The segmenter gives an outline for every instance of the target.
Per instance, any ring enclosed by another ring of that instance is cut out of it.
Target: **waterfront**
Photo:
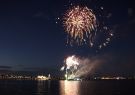
[[[103,80],[85,81],[53,81],[49,80],[45,81],[25,80],[0,80],[0,95],[35,95],[132,95],[130,94],[135,95],[132,93],[135,93],[134,89],[135,87],[135,81],[133,80]]]

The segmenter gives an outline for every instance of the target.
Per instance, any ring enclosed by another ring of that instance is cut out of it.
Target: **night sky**
[[[97,56],[103,57],[104,56],[108,56],[102,59],[107,60],[107,62],[103,63],[95,72],[104,75],[108,74],[115,75],[135,75],[135,53],[134,55],[135,49],[134,26],[135,20],[134,15],[134,11],[132,7],[128,7],[126,2],[122,0],[42,0],[44,1],[36,0],[29,0],[25,1],[17,0],[4,0],[0,2],[0,70],[26,71],[46,72],[51,73],[60,73],[59,69],[63,64],[64,59],[68,56],[74,54],[81,57],[88,57],[86,58]],[[106,13],[111,13],[111,17],[109,21],[109,25],[112,26],[113,30],[114,36],[108,46],[103,48],[97,52],[95,48],[91,48],[86,46],[72,46],[66,45],[66,34],[62,25],[62,21],[61,21],[56,18],[61,18],[65,11],[70,7],[71,3],[74,5],[85,5],[94,10],[103,7]]]

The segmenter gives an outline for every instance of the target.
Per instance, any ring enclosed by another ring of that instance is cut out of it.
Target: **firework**
[[[96,17],[92,10],[87,7],[84,7],[76,6],[72,8],[73,9],[68,10],[64,16],[64,24],[63,22],[66,32],[67,32],[69,36],[68,35],[68,39],[67,43],[73,44],[74,43],[78,43],[76,44],[80,45],[84,43],[86,43],[86,42],[89,38],[89,42],[92,43],[92,33],[93,35],[92,31],[96,29]]]
[[[73,65],[74,69],[77,69],[77,67],[75,66],[79,65],[78,60],[74,55],[72,56],[67,58],[66,61],[67,69],[71,68]]]
[[[77,80],[84,76],[88,74],[92,74],[97,66],[97,64],[101,63],[102,61],[102,60],[95,58],[97,59],[93,58],[81,58],[74,55],[67,57],[64,62],[65,62],[64,66],[62,66],[60,70],[65,72],[65,76],[66,80],[71,80],[69,79],[74,80],[76,80],[77,78]]]
[[[64,71],[65,69],[66,73],[65,75],[66,79],[73,79],[75,76],[75,74],[77,70],[80,63],[79,64],[79,59],[73,55],[73,56],[66,57],[68,58],[65,60],[66,66],[62,66],[61,71]]]
[[[94,10],[94,13],[93,10],[88,8],[89,7],[74,6],[70,9],[65,12],[63,19],[63,23],[65,30],[65,31],[67,34],[67,44],[72,45],[70,46],[76,45],[80,45],[78,46],[84,45],[84,44],[97,49],[97,51],[102,48],[108,46],[110,42],[111,41],[113,36],[114,36],[112,28],[110,25],[108,27],[108,21],[112,14],[111,13],[107,14],[104,14],[107,12],[104,12],[104,8],[102,7],[99,9]]]

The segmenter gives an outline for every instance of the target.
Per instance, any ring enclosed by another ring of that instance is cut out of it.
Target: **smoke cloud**
[[[82,76],[84,77],[88,75],[92,75],[96,70],[97,72],[97,69],[103,64],[101,63],[106,63],[107,61],[108,58],[109,60],[109,56],[107,56],[103,55],[105,56],[102,56],[98,57],[100,56],[90,57],[84,57],[70,56],[66,59],[65,64],[61,69],[61,71],[64,71],[65,70],[67,77],[68,75],[67,79],[72,79],[78,77],[82,77]],[[77,63],[78,65],[73,64],[73,63]],[[68,61],[68,65],[67,63]]]
[[[76,77],[87,76],[89,73],[89,75],[94,73],[95,71],[96,70],[97,70],[100,65],[106,61],[99,57],[93,57],[91,58],[80,58],[79,63],[80,61],[80,65],[78,69],[75,74]]]

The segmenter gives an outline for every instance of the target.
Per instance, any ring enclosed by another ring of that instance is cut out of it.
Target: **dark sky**
[[[134,26],[135,20],[134,15],[134,11],[131,7],[127,6],[127,2],[120,0],[42,0],[44,1],[36,0],[26,0],[28,1],[22,0],[4,0],[0,2],[0,69],[4,69],[4,68],[12,70],[20,70],[25,71],[29,70],[53,72],[58,72],[59,68],[62,66],[64,58],[71,54],[75,54],[79,56],[87,57],[92,56],[99,56],[106,55],[111,57],[111,60],[104,64],[100,68],[99,73],[110,74],[114,74],[115,72],[119,74],[135,74],[135,53],[134,55],[135,49]],[[104,6],[106,13],[110,13],[113,15],[110,19],[109,24],[113,27],[114,37],[110,44],[106,47],[102,49],[97,53],[95,52],[96,50],[92,48],[86,47],[80,46],[82,47],[74,47],[66,46],[66,36],[61,22],[56,20],[58,17],[62,18],[62,15],[69,7],[71,3],[74,5],[86,5],[94,10]],[[55,23],[58,22],[58,24]]]

